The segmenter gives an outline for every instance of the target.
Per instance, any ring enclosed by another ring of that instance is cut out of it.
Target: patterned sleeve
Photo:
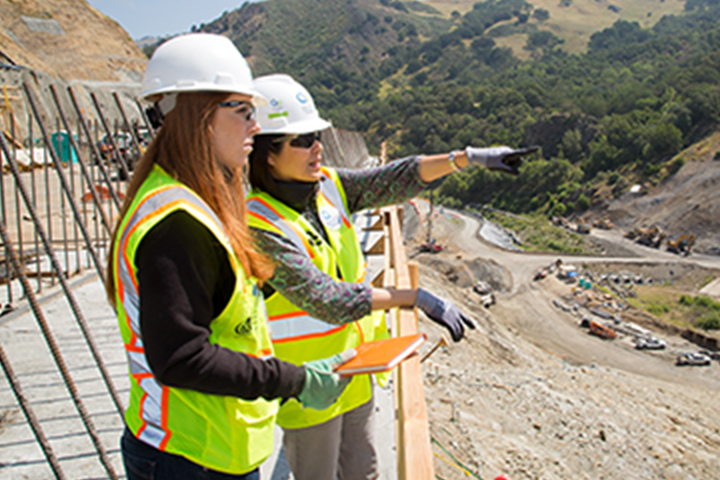
[[[361,284],[335,281],[332,277],[317,269],[305,253],[296,248],[294,244],[285,238],[270,232],[253,229],[259,249],[271,257],[277,264],[274,274],[268,281],[269,285],[281,293],[297,306],[312,316],[331,324],[342,324],[358,320],[371,313],[371,287]]]
[[[366,209],[379,207],[401,203],[413,198],[424,189],[427,184],[419,178],[419,166],[420,156],[397,160],[380,167],[364,169],[338,169],[337,171],[345,191],[351,213]]]

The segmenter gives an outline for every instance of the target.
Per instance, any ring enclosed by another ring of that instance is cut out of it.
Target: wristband
[[[448,157],[448,161],[454,172],[460,171],[460,169],[456,164],[454,160],[456,152],[452,151],[453,152],[450,152]]]

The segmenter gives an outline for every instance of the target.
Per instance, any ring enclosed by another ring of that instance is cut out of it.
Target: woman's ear
[[[273,152],[268,152],[267,163],[269,167],[274,168],[275,168],[276,164],[275,154],[271,153]]]

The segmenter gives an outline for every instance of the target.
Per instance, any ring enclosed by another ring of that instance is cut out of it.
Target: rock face
[[[84,0],[14,0],[0,2],[0,62],[44,72],[52,76],[66,81],[81,80],[127,83],[140,82],[147,59],[127,33],[114,21],[94,9]]]

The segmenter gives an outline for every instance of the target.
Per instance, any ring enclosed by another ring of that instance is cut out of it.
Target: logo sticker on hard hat
[[[303,92],[298,92],[296,95],[296,99],[302,104],[304,104],[308,102],[308,98],[305,96]]]
[[[335,230],[339,230],[342,224],[341,216],[338,210],[334,206],[330,205],[324,205],[320,207],[319,214],[321,220],[324,225],[328,228]]]
[[[279,107],[282,105],[282,101],[275,98],[272,98],[269,103],[273,107]]]

